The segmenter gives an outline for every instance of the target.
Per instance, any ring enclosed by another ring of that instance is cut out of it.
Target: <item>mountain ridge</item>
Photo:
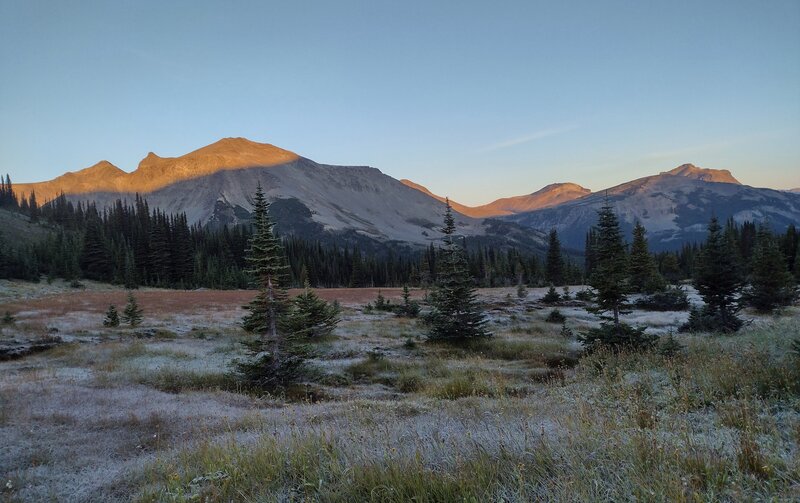
[[[441,238],[440,228],[445,199],[412,180],[397,180],[370,166],[338,166],[321,164],[270,144],[253,142],[243,138],[226,138],[178,157],[161,157],[151,151],[129,174],[105,160],[77,172],[70,172],[46,182],[14,185],[19,197],[35,190],[40,203],[64,193],[73,201],[95,201],[100,208],[120,199],[133,200],[136,193],[143,195],[152,207],[171,213],[185,213],[190,222],[205,225],[230,225],[248,221],[252,207],[251,194],[261,183],[280,218],[280,232],[297,233],[322,239],[368,240],[375,243],[407,243],[424,246]],[[461,234],[480,242],[540,249],[547,231],[553,228],[564,234],[565,247],[582,250],[585,231],[595,224],[597,209],[607,197],[614,202],[626,230],[638,219],[648,228],[655,248],[676,246],[685,241],[699,239],[711,214],[738,220],[769,221],[779,227],[800,222],[800,195],[791,192],[754,188],[740,183],[728,170],[703,169],[686,163],[673,169],[630,181],[595,193],[573,182],[550,184],[530,194],[500,199],[474,208],[451,200]]]
[[[477,218],[487,218],[511,215],[555,205],[590,194],[590,190],[571,182],[550,184],[530,194],[500,198],[487,204],[476,206],[469,206],[450,200],[450,203],[454,210],[466,215]],[[435,194],[426,187],[407,179],[400,179],[403,184],[420,191],[443,202],[446,198]]]
[[[135,193],[148,193],[185,180],[211,175],[220,171],[274,166],[291,162],[300,158],[296,153],[265,143],[259,143],[241,137],[237,138],[226,138],[177,157],[162,157],[150,151],[139,163],[133,172],[125,172],[108,161],[103,160],[92,166],[75,172],[70,172],[45,182],[15,184],[15,189],[19,196],[27,196],[34,190],[39,201],[46,201],[57,197],[62,191],[66,194],[84,194],[94,192],[113,191]],[[98,179],[98,174],[105,175]]]

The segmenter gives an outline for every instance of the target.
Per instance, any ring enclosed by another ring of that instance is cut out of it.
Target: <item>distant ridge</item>
[[[108,192],[147,193],[183,181],[210,175],[219,171],[274,166],[294,161],[300,158],[297,154],[269,144],[253,142],[244,138],[225,138],[179,157],[161,157],[151,152],[141,161],[135,171],[127,173],[107,161],[102,161],[91,167],[75,172],[70,172],[46,182],[23,184],[15,184],[15,190],[19,196],[27,196],[34,190],[40,202],[53,199],[62,192],[66,194],[83,194],[95,192]]]
[[[253,190],[261,183],[272,205],[279,232],[329,242],[366,244],[386,250],[395,247],[428,245],[440,240],[444,198],[413,181],[397,180],[369,166],[338,166],[321,164],[278,147],[241,138],[226,138],[178,157],[168,158],[149,153],[130,174],[107,161],[39,183],[14,185],[18,195],[26,196],[34,189],[40,204],[63,193],[72,201],[93,201],[101,208],[114,204],[117,199],[133,201],[135,192],[145,196],[150,206],[172,214],[184,213],[192,224],[224,226],[250,222]],[[575,183],[553,183],[530,194],[499,199],[488,204],[472,207],[453,201],[459,235],[470,237],[472,243],[510,246],[532,250],[543,248],[548,230],[557,229],[566,248],[582,250],[587,230],[596,224],[597,210],[608,198],[614,206],[626,233],[637,219],[646,226],[653,249],[666,249],[701,240],[711,214],[725,220],[767,222],[778,230],[800,222],[800,193],[744,186],[728,171],[702,168],[685,163],[673,169],[631,181],[595,193]]]
[[[692,164],[684,164],[672,170],[666,172],[661,174],[666,174],[684,177],[708,182],[741,184],[731,173],[729,170],[723,170],[700,168]]]
[[[455,211],[476,218],[484,218],[511,215],[552,206],[588,195],[592,191],[574,183],[555,183],[546,186],[539,190],[530,194],[499,199],[485,205],[471,207],[450,200],[451,205]],[[434,194],[427,188],[410,180],[404,179],[400,181],[407,186],[416,189],[441,201],[445,201],[444,197]]]

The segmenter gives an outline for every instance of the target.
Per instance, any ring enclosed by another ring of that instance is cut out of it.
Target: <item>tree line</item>
[[[151,209],[145,199],[137,194],[132,204],[119,200],[109,207],[100,209],[95,204],[69,201],[63,194],[41,206],[36,202],[35,193],[28,198],[16,198],[10,178],[0,179],[0,208],[22,213],[51,230],[49,236],[40,242],[25,246],[10,246],[0,230],[0,278],[13,278],[37,281],[43,274],[49,279],[61,278],[75,282],[84,279],[120,284],[132,289],[140,285],[176,288],[204,287],[221,289],[244,288],[250,284],[246,273],[246,247],[254,232],[250,225],[216,228],[188,224],[186,214],[169,215],[158,209]],[[407,285],[427,287],[435,283],[441,251],[433,244],[421,251],[397,252],[390,250],[384,254],[364,254],[357,245],[333,243],[328,244],[287,234],[280,239],[287,258],[289,286],[300,287],[307,283],[315,287],[387,287]],[[537,255],[512,248],[504,249],[488,246],[473,246],[458,240],[469,247],[465,259],[476,286],[493,287],[514,285],[520,282],[534,285],[546,282],[546,272],[542,259]],[[570,282],[579,282],[582,276],[581,267],[569,258],[562,258],[561,277]]]
[[[42,275],[74,281],[89,279],[135,287],[140,285],[179,288],[205,287],[222,289],[245,288],[250,284],[246,274],[246,247],[254,231],[249,224],[214,229],[198,225],[189,225],[185,214],[169,215],[157,209],[151,209],[145,199],[136,194],[132,205],[120,200],[102,210],[90,203],[73,203],[62,195],[40,206],[34,192],[27,198],[16,197],[10,177],[0,178],[0,207],[25,214],[33,221],[52,228],[49,237],[33,245],[11,246],[5,242],[0,229],[0,278],[39,279]],[[442,258],[442,250],[433,243],[421,251],[364,255],[357,245],[319,242],[288,234],[280,239],[287,258],[289,286],[300,287],[307,283],[314,287],[397,287],[405,285],[427,288],[437,281],[437,264]],[[553,228],[549,235],[546,254],[542,256],[512,248],[503,249],[487,246],[470,246],[469,238],[456,239],[465,249],[466,266],[476,287],[568,285],[589,282],[597,263],[598,227],[587,231],[583,264],[579,263],[562,251],[558,234]],[[646,230],[637,223],[630,248],[633,291],[655,291],[665,284],[694,278],[696,260],[706,244],[700,243],[684,244],[680,250],[653,254],[641,248]],[[742,275],[751,274],[760,230],[752,221],[738,224],[729,219],[723,231],[731,237]],[[782,235],[771,237],[781,251],[789,273],[799,277],[798,244],[800,237],[792,224]]]

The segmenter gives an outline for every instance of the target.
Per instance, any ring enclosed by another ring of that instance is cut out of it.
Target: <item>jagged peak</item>
[[[676,176],[682,176],[688,178],[704,181],[722,183],[742,184],[731,174],[730,170],[720,169],[715,169],[701,168],[689,163],[679,166],[669,171],[661,173]]]

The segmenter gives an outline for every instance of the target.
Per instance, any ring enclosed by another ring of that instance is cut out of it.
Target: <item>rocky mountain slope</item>
[[[260,182],[271,200],[279,231],[327,241],[356,242],[365,247],[420,246],[439,240],[444,198],[409,180],[397,180],[367,166],[337,166],[321,164],[275,146],[237,138],[227,138],[179,157],[165,158],[150,152],[130,174],[105,161],[75,173],[68,173],[48,182],[15,185],[18,194],[26,195],[35,190],[39,202],[54,198],[63,191],[72,201],[95,201],[102,207],[122,198],[132,202],[136,193],[142,194],[152,206],[170,213],[185,212],[190,222],[218,226],[233,224],[249,220],[252,194]],[[711,214],[723,219],[767,221],[779,230],[791,223],[800,224],[800,194],[742,185],[728,170],[703,169],[687,163],[669,171],[635,180],[594,194],[574,183],[551,184],[529,195],[499,199],[484,206],[470,207],[452,201],[460,234],[474,238],[475,243],[515,246],[530,250],[542,250],[546,231],[556,227],[566,248],[583,249],[585,233],[596,221],[596,212],[607,196],[620,215],[623,227],[629,231],[637,218],[648,228],[653,249],[675,248],[687,241],[702,240]]]
[[[800,224],[800,195],[771,189],[758,188],[742,185],[726,170],[703,169],[692,165],[683,165],[673,170],[656,175],[642,178],[555,206],[510,216],[503,219],[540,230],[554,228],[558,230],[566,246],[581,249],[584,245],[586,231],[596,223],[597,211],[607,198],[619,214],[623,229],[629,232],[638,218],[648,229],[651,247],[655,249],[672,249],[680,246],[685,242],[699,241],[704,238],[708,221],[713,214],[723,221],[732,218],[738,222],[748,220],[760,222],[767,221],[778,230],[783,230],[791,223]]]
[[[251,197],[260,182],[272,204],[280,232],[298,234],[312,239],[351,241],[374,245],[390,243],[425,245],[439,238],[444,206],[442,202],[370,167],[323,165],[285,150],[240,138],[228,138],[180,157],[163,158],[151,153],[141,161],[136,171],[128,174],[108,163],[102,163],[75,173],[69,173],[48,182],[14,186],[19,195],[35,191],[40,202],[63,192],[73,201],[94,201],[100,206],[110,205],[117,199],[133,200],[136,193],[142,194],[150,205],[171,213],[185,212],[191,223],[225,225],[246,221],[252,208]],[[460,234],[473,237],[479,242],[539,249],[544,241],[541,233],[531,233],[510,222],[491,222],[459,214],[456,219]]]

